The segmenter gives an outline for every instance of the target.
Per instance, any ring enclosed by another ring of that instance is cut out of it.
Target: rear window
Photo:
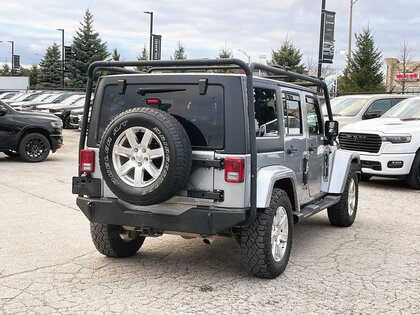
[[[172,115],[182,124],[190,139],[192,146],[205,148],[220,149],[224,148],[224,94],[223,87],[219,85],[209,85],[205,95],[200,95],[198,85],[128,85],[124,94],[120,94],[117,85],[108,85],[105,89],[104,96],[101,108],[99,127],[97,141],[99,142],[106,127],[113,118],[120,113],[128,109],[142,106],[155,107]],[[157,100],[157,104],[146,105],[147,100],[154,102]],[[147,92],[142,95],[139,92],[139,88]]]

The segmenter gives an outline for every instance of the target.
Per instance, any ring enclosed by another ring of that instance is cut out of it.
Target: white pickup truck
[[[386,176],[402,178],[406,179],[410,186],[416,189],[420,189],[420,97],[414,97],[400,102],[387,112],[380,118],[363,121],[348,125],[342,128],[338,138],[342,149],[352,151],[356,151],[360,153],[361,164],[362,168],[362,177],[366,180],[373,176]]]

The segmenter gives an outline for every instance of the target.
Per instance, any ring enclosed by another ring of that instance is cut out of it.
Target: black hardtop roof
[[[230,73],[220,73],[198,72],[185,72],[181,73],[167,72],[161,73],[163,72],[145,73],[140,72],[136,73],[115,74],[104,76],[105,77],[110,77],[114,78],[121,79],[128,77],[139,77],[137,76],[146,77],[150,76],[155,77],[159,76],[166,77],[178,77],[182,76],[184,78],[197,78],[221,77],[219,76],[228,77],[238,77],[242,79],[242,80],[246,80],[246,76],[244,74]],[[254,76],[254,82],[262,82],[266,83],[299,90],[311,93],[317,96],[317,92],[314,90],[300,85],[289,82],[281,81],[264,77]]]

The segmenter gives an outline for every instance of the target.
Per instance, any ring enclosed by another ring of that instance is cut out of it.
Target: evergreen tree
[[[343,72],[343,75],[339,78],[338,89],[339,92],[371,92],[384,91],[383,81],[384,77],[381,71],[381,52],[375,47],[373,35],[371,29],[368,27],[362,30],[359,34],[356,34],[356,51],[352,54],[352,58],[347,61],[347,65]]]
[[[217,57],[215,58],[220,59],[224,59],[233,58],[233,54],[231,48],[230,50],[227,46],[223,46],[219,48],[219,53]]]
[[[218,57],[217,55],[216,59],[224,59],[233,58],[233,53],[231,49],[229,49],[226,45],[220,47],[219,50]],[[238,71],[230,70],[214,70],[214,72],[219,73],[234,73]]]
[[[120,61],[120,55],[117,50],[117,48],[114,48],[113,52],[112,53],[112,60],[115,61]]]
[[[60,51],[59,46],[54,42],[52,46],[48,47],[44,56],[40,63],[40,72],[39,79],[41,87],[59,87],[61,83],[61,70]]]
[[[137,60],[141,61],[145,61],[150,59],[149,58],[148,52],[146,48],[146,46],[144,46],[141,53],[137,58]],[[136,66],[136,70],[141,71],[147,72],[149,68],[149,67],[138,66],[137,68]]]
[[[2,69],[0,69],[0,76],[10,76],[12,75],[11,70],[11,69],[7,63],[4,63],[2,67]]]
[[[30,86],[32,87],[36,87],[39,83],[40,70],[38,69],[37,65],[32,65],[30,69],[29,70]]]
[[[187,57],[185,53],[185,48],[183,44],[179,41],[178,40],[177,48],[175,50],[173,58],[170,59],[177,60],[182,60],[187,59]]]
[[[110,55],[107,51],[107,44],[100,39],[99,33],[94,31],[93,26],[93,16],[87,8],[84,18],[84,22],[80,22],[80,26],[73,39],[72,48],[72,54],[69,77],[71,85],[74,87],[85,87],[87,80],[87,69],[90,64],[95,61],[105,60]]]
[[[305,69],[304,65],[302,63],[302,55],[299,49],[294,46],[290,40],[286,39],[281,46],[277,51],[272,50],[272,58],[270,64],[273,65],[279,65],[285,68],[289,68],[291,71],[299,73],[304,73]],[[290,81],[294,80],[296,79],[290,79]]]

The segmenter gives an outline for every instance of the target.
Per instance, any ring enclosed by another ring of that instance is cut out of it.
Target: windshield
[[[348,97],[338,97],[331,100],[331,107],[333,115],[340,116],[356,116],[365,105],[370,98],[368,97],[364,98]],[[322,109],[325,116],[327,113],[325,104]]]
[[[84,106],[85,102],[85,96],[80,96],[82,97],[76,100],[76,101],[72,103],[72,105],[77,106]]]
[[[84,96],[82,95],[73,95],[60,102],[60,104],[68,105],[73,104],[79,100],[81,99],[79,98],[84,98]]]
[[[57,94],[49,94],[49,95],[41,100],[44,102],[49,102],[54,100],[57,96]]]
[[[414,119],[420,119],[420,99],[407,99],[403,101],[402,101],[396,105],[384,114],[383,117],[388,118]]]

